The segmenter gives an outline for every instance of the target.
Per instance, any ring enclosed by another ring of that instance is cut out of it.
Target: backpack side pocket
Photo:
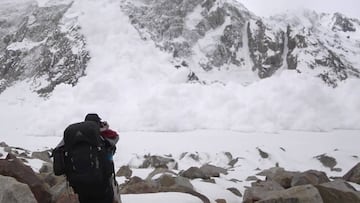
[[[53,161],[53,170],[55,175],[57,176],[64,175],[65,173],[65,151],[63,145],[62,147],[58,147],[54,149],[53,149],[52,153]]]

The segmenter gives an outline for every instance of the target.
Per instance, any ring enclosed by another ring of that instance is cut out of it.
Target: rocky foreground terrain
[[[294,203],[360,203],[360,193],[352,185],[360,184],[360,163],[359,163],[340,177],[328,177],[325,172],[310,169],[306,171],[289,171],[277,166],[264,170],[260,170],[253,174],[249,171],[249,177],[245,180],[232,179],[227,181],[237,182],[242,181],[251,182],[251,186],[242,192],[237,187],[230,187],[225,190],[232,193],[245,203]],[[0,154],[0,181],[3,185],[0,189],[0,202],[25,202],[30,203],[34,202],[47,203],[51,202],[58,203],[74,203],[78,202],[75,195],[67,185],[64,177],[53,176],[52,167],[52,161],[49,156],[50,150],[39,152],[31,152],[25,149],[9,146],[2,141],[0,147],[5,154]],[[120,187],[122,194],[135,194],[169,192],[175,192],[186,193],[197,197],[204,203],[211,202],[207,196],[197,191],[191,181],[197,180],[212,184],[218,184],[219,178],[225,176],[237,162],[238,158],[233,158],[230,153],[225,153],[229,159],[228,168],[208,164],[204,164],[200,167],[194,166],[180,171],[178,161],[170,156],[146,155],[142,157],[142,163],[135,167],[130,165],[121,166],[116,175],[118,180],[122,180]],[[342,170],[334,167],[337,160],[325,155],[315,157],[325,166],[329,167],[333,170]],[[150,172],[145,179],[134,175],[133,171],[147,168]],[[196,153],[183,153],[181,158],[190,157],[195,161],[199,158]],[[266,159],[269,154],[259,149],[259,156]],[[32,169],[34,163],[43,164],[39,171]],[[226,199],[216,199],[216,203],[225,203]]]

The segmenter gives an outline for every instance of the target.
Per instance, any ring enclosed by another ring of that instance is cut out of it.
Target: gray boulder
[[[359,163],[356,165],[346,173],[343,177],[344,181],[345,180],[359,184],[360,184],[360,163]]]
[[[144,156],[145,160],[143,162],[143,164],[138,168],[150,168],[148,167],[157,168],[162,168],[177,169],[177,163],[173,158],[165,157],[154,155],[148,155]]]
[[[290,189],[272,192],[267,194],[266,198],[262,199],[256,203],[324,203],[319,192],[314,186],[310,185],[301,185],[303,186],[298,186],[290,188]]]
[[[191,179],[201,178],[202,179],[210,179],[210,176],[209,176],[203,172],[200,168],[196,167],[190,167],[190,168],[180,173],[181,176]]]
[[[209,177],[220,177],[220,173],[221,174],[227,175],[228,173],[226,169],[212,165],[208,164],[205,164],[199,168],[201,169],[199,170],[203,171],[204,174]]]
[[[127,178],[130,178],[132,175],[132,171],[128,165],[124,166],[121,166],[119,170],[116,172],[116,176],[120,176],[119,177],[123,176]]]
[[[257,174],[257,175],[262,176],[266,176],[266,180],[272,180],[278,183],[283,187],[286,189],[291,187],[291,183],[294,176],[300,173],[298,172],[285,171],[285,169],[278,167],[272,167],[274,168],[267,169]]]
[[[360,201],[360,192],[356,191],[354,187],[353,187],[348,183],[343,180],[339,179],[334,181],[314,186],[319,190],[319,191],[321,195],[324,202],[325,203],[335,203],[339,202],[354,203],[359,203]]]
[[[38,152],[33,152],[31,155],[32,158],[40,159],[40,160],[50,163],[53,161],[50,158],[50,154],[48,150],[44,151]]]
[[[0,175],[0,180],[1,184],[0,191],[0,202],[7,203],[37,203],[37,201],[35,198],[28,185],[19,182],[14,178]]]
[[[295,174],[293,178],[292,177],[291,186],[308,185],[306,184],[317,185],[323,183],[330,182],[329,178],[327,177],[326,173],[319,171],[313,170],[309,170],[304,172],[296,174]]]
[[[268,196],[268,194],[274,191],[280,191],[285,189],[278,183],[270,180],[271,181],[260,181],[252,183],[250,188],[247,188],[244,193],[243,200],[244,203],[252,203],[252,202],[264,199]]]

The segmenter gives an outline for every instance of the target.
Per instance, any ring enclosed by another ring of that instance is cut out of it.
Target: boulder
[[[257,202],[258,203],[324,203],[319,192],[314,186],[310,185],[302,185],[300,186],[292,187],[292,188],[285,190],[278,191],[274,191],[269,193],[267,193],[266,197]]]
[[[259,148],[257,148],[258,151],[260,156],[264,159],[270,158],[269,157],[269,153],[268,153],[264,151]]]
[[[9,176],[13,177],[18,181],[22,183],[24,183],[28,185],[33,193],[36,199],[39,203],[46,203],[51,201],[51,195],[48,186],[43,180],[38,177],[30,167],[25,165],[18,159],[13,155],[9,153],[5,160],[4,159],[0,160],[0,175]]]
[[[249,176],[244,180],[247,181],[258,181],[259,179],[255,176]]]
[[[296,174],[295,174],[291,182],[291,186],[308,185],[306,184],[316,185],[327,182],[330,182],[329,178],[327,177],[326,173],[319,171],[313,170],[309,170],[304,172]]]
[[[156,180],[156,181],[159,185],[161,187],[170,187],[175,185],[176,183],[175,179],[173,179],[175,178],[167,174],[162,174],[164,175],[160,176],[161,177]]]
[[[315,157],[315,158],[320,161],[323,165],[323,166],[327,167],[331,169],[335,169],[334,168],[337,164],[337,163],[336,159],[325,154],[322,154]]]
[[[0,175],[0,181],[1,185],[0,190],[0,202],[7,203],[9,202],[14,203],[37,203],[37,201],[35,198],[28,185],[19,182],[15,179],[11,177],[5,176]]]
[[[43,180],[51,187],[66,180],[66,177],[64,176],[55,176],[54,173],[41,173],[37,175]]]
[[[347,182],[343,180],[339,179],[336,179],[336,180],[329,182],[320,184],[321,186],[330,188],[334,188],[334,189],[346,192],[357,192],[355,188]]]
[[[52,195],[52,202],[59,203],[79,203],[77,195],[73,192],[72,188],[68,186],[66,181],[65,180],[61,182],[60,182],[52,187],[51,188],[50,190]]]
[[[190,190],[194,190],[194,188],[189,179],[188,179],[181,176],[177,176],[179,177],[175,177],[175,182],[177,186],[187,188]]]
[[[227,203],[225,199],[216,199],[215,202],[218,203]]]
[[[8,147],[10,147],[4,142],[0,142],[0,147],[5,147],[3,148]]]
[[[270,181],[260,181],[252,183],[250,188],[247,188],[244,193],[243,202],[246,203],[252,203],[255,201],[261,200],[266,198],[270,192],[284,190],[284,188],[278,183],[274,181],[268,180]]]
[[[212,165],[208,164],[206,164],[202,166],[201,165],[200,169],[206,176],[211,177],[220,177],[220,173],[221,174],[227,175],[228,173],[226,169]]]
[[[187,178],[192,179],[200,178],[203,179],[210,179],[210,176],[209,176],[203,172],[200,168],[196,167],[190,167],[190,168],[182,172],[180,175]]]
[[[283,168],[279,167],[272,167],[274,168],[267,169],[257,174],[257,175],[262,176],[266,176],[266,180],[272,180],[277,182],[283,187],[286,189],[291,187],[291,183],[294,176],[301,173],[297,172],[285,171]]]
[[[356,165],[346,173],[343,177],[344,181],[345,180],[359,184],[360,184],[360,163],[359,163]]]
[[[159,192],[159,187],[152,181],[146,181],[137,176],[133,176],[126,182],[120,186],[121,190],[120,191],[121,194],[135,194],[150,193],[154,193]]]
[[[166,157],[151,155],[153,156],[148,155],[144,157],[145,159],[143,163],[139,168],[150,168],[148,167],[157,168],[162,168],[177,169],[177,164],[174,159]]]
[[[360,202],[360,192],[358,191],[351,185],[347,182],[343,180],[339,179],[336,180],[331,182],[321,184],[317,186],[316,186],[322,196],[323,199],[325,203],[342,202],[350,202],[348,203],[355,202]]]
[[[46,162],[44,163],[43,164],[39,171],[41,173],[52,173],[53,171],[53,164],[51,163]]]
[[[239,197],[243,197],[242,196],[241,192],[236,188],[232,187],[231,188],[227,188],[227,190],[229,190],[231,192],[235,195]]]
[[[38,152],[33,152],[31,155],[32,158],[34,158],[42,160],[46,162],[50,163],[53,161],[50,158],[50,154],[48,150],[44,151]]]
[[[356,192],[348,192],[334,188],[321,185],[316,185],[318,186],[315,186],[318,190],[321,196],[324,203],[338,203],[342,202],[347,203],[360,203],[360,193],[356,194]]]
[[[71,193],[72,194],[64,193],[63,194],[62,193],[56,202],[57,203],[79,203],[78,197],[77,194]]]
[[[132,171],[128,165],[124,166],[121,166],[119,170],[116,172],[116,176],[120,177],[123,176],[129,179],[132,175]]]

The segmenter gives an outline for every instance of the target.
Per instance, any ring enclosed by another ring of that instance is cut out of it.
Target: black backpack
[[[97,123],[90,121],[84,121],[86,122],[76,123],[71,125],[66,128],[64,132],[64,145],[63,149],[64,157],[64,172],[70,184],[76,193],[83,194],[87,193],[93,196],[100,195],[104,193],[110,183],[110,178],[113,172],[113,165],[112,161],[108,159],[108,151],[105,147],[104,139],[100,135],[100,128]]]

